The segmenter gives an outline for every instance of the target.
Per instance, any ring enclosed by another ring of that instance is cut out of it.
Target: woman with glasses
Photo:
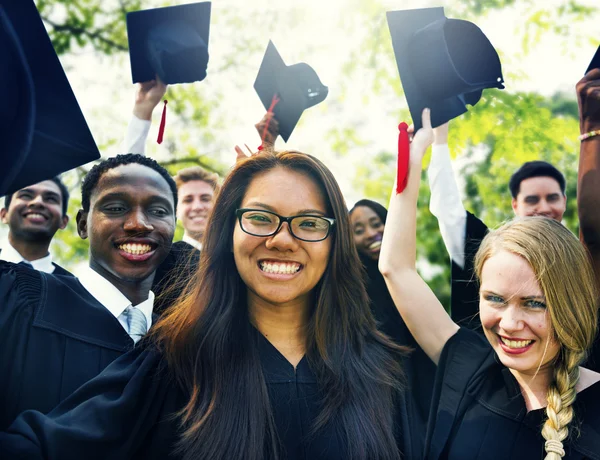
[[[239,161],[226,179],[216,201],[205,238],[198,274],[186,291],[144,342],[46,416],[32,411],[22,414],[0,439],[0,457],[61,459],[166,459],[376,459],[418,458],[421,432],[411,433],[412,405],[402,392],[404,348],[378,331],[369,304],[342,194],[331,172],[315,157],[292,151],[277,153],[268,151]]]

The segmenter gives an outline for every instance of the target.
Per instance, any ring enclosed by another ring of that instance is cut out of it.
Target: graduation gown
[[[517,381],[507,368],[500,363],[489,343],[482,335],[462,327],[445,345],[438,365],[430,423],[427,435],[426,459],[473,460],[527,460],[544,458],[544,440],[541,434],[541,427],[545,420],[545,408],[528,412]],[[570,437],[563,443],[566,454],[563,460],[600,460],[600,382],[578,393],[574,406],[575,419],[571,424]],[[578,437],[575,428],[579,428],[580,432]]]
[[[170,375],[163,356],[151,345],[143,344],[115,361],[95,379],[89,382],[46,416],[34,411],[24,412],[5,433],[0,433],[0,458],[44,459],[53,460],[133,459],[158,460],[182,458],[173,451],[178,438],[179,420],[172,415],[184,406],[188,397]],[[337,437],[337,430],[330,425],[311,436],[307,436],[320,410],[322,393],[305,356],[295,369],[263,335],[255,331],[259,355],[271,404],[274,420],[282,446],[281,460],[340,460],[348,458],[345,441]],[[411,416],[409,402],[400,400],[396,408],[397,442],[405,459],[419,458],[411,443]]]
[[[74,275],[62,267],[57,264],[53,262],[52,261],[52,264],[55,268],[53,274],[52,272],[53,275],[68,276],[74,276]],[[2,251],[2,249],[1,248],[0,251],[0,255]]]
[[[420,436],[413,436],[412,440],[415,453],[422,453],[424,448],[425,434],[430,407],[436,371],[436,366],[417,343],[400,315],[390,295],[384,279],[378,268],[377,261],[360,256],[366,271],[367,277],[366,289],[371,302],[371,308],[380,330],[387,335],[398,344],[410,347],[412,351],[405,361],[403,366],[407,379],[407,397],[411,399],[411,425]]]
[[[194,276],[197,270],[201,251],[184,241],[180,241],[173,244],[168,255],[162,263],[157,268],[152,286],[152,290],[155,294],[156,298],[154,308],[154,312],[159,315],[169,306],[175,301],[185,286],[187,280]]]
[[[88,292],[74,276],[56,276],[31,269],[22,265],[0,261],[0,430],[6,429],[18,414],[27,409],[34,409],[47,413],[83,384],[100,373],[107,365],[133,347],[133,342],[115,317]]]

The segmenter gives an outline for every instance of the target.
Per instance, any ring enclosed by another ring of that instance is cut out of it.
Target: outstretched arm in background
[[[261,139],[260,151],[252,152],[249,147],[245,146],[250,150],[246,153],[237,145],[234,147],[237,154],[236,162],[240,160],[264,150],[274,150],[274,145],[276,140],[279,135],[279,125],[277,120],[272,112],[267,112],[259,122],[255,126]]]
[[[430,358],[437,364],[444,345],[458,330],[458,326],[452,321],[435,295],[416,270],[416,216],[419,186],[421,177],[423,155],[433,140],[429,108],[423,111],[423,126],[415,135],[410,148],[410,158],[407,187],[401,194],[395,194],[395,185],[390,201],[379,261],[379,268],[384,277],[390,293],[403,319],[416,341]]]
[[[444,243],[452,261],[463,269],[465,265],[465,245],[467,214],[461,199],[456,179],[454,175],[448,147],[448,140],[449,122],[434,129],[434,141],[432,149],[431,159],[428,170],[428,177],[431,194],[429,208],[431,213],[437,218],[440,230]]]
[[[154,109],[165,95],[167,87],[157,76],[156,79],[147,82],[139,83],[137,87],[133,112],[133,116],[130,120],[122,147],[123,153],[145,153],[145,145],[151,125],[152,114]]]

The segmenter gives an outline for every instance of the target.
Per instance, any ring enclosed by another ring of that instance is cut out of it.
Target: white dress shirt
[[[187,243],[191,245],[197,249],[201,251],[202,249],[202,243],[196,240],[190,236],[186,233],[185,232],[182,238],[182,241]]]
[[[123,153],[134,153],[145,154],[145,145],[151,125],[151,121],[147,120],[141,120],[134,115],[133,114],[128,126],[126,135],[122,145]]]
[[[26,262],[32,265],[33,269],[48,273],[53,273],[55,269],[51,254],[39,259],[31,261],[25,259],[21,255],[7,240],[0,252],[0,260],[15,263]]]
[[[449,151],[447,144],[433,144],[432,153],[428,173],[429,184],[431,193],[430,204],[430,211],[437,218],[441,234],[447,250],[452,260],[462,268],[464,268],[465,258],[464,249],[466,234],[466,228],[467,216],[453,171]]]
[[[116,317],[119,322],[129,335],[129,328],[128,317],[126,309],[133,304],[110,282],[88,266],[82,269],[78,275],[78,279],[87,291]],[[135,306],[138,309],[143,312],[149,329],[152,323],[152,315],[154,299],[154,293],[149,291],[148,299]]]

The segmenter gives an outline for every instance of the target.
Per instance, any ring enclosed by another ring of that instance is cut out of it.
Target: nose
[[[541,199],[538,205],[537,212],[540,214],[550,214],[552,209],[548,202],[544,199]]]
[[[194,199],[192,202],[192,207],[191,205],[192,210],[201,210],[205,207],[202,201],[198,198],[199,199]]]
[[[124,225],[124,230],[129,232],[133,232],[144,233],[152,231],[154,228],[148,220],[144,212],[140,209],[133,209],[127,216]]]
[[[42,206],[44,205],[44,201],[42,195],[37,195],[29,202],[29,206]]]
[[[500,328],[508,333],[520,331],[524,328],[524,322],[522,317],[522,313],[518,307],[513,305],[509,305],[503,312],[499,324]]]
[[[284,222],[279,230],[276,234],[272,236],[267,238],[266,245],[267,249],[275,249],[281,251],[295,251],[298,247],[298,240],[290,233],[289,223]]]
[[[365,232],[366,238],[371,238],[378,234],[378,230],[369,226],[369,227],[366,228]]]

